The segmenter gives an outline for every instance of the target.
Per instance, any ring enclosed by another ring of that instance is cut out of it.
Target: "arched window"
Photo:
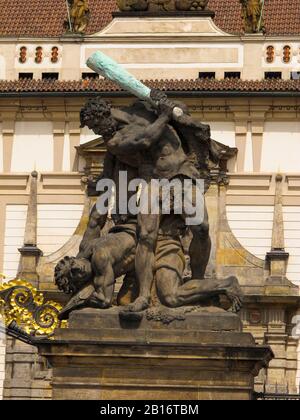
[[[19,58],[19,62],[23,64],[27,61],[27,48],[24,46],[23,45],[20,49]]]
[[[266,59],[267,63],[273,63],[275,58],[275,50],[273,46],[268,46],[266,50]]]
[[[291,59],[291,47],[287,45],[285,47],[284,45],[283,52],[283,62],[286,63],[290,63]]]
[[[42,62],[43,58],[43,51],[42,47],[37,47],[36,50],[35,57],[35,61],[38,65],[39,64]]]
[[[53,63],[57,63],[59,59],[59,48],[55,46],[52,48],[51,55],[51,62]]]

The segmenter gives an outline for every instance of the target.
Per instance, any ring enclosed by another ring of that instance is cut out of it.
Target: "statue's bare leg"
[[[159,296],[163,304],[169,307],[174,308],[191,305],[196,305],[207,299],[223,295],[227,297],[231,304],[231,310],[234,312],[238,312],[242,306],[242,294],[236,278],[232,277],[222,281],[200,280],[191,280],[184,284],[180,284],[181,280],[176,272],[172,270],[166,270],[162,269],[157,274],[157,287]]]
[[[135,302],[128,306],[127,310],[131,312],[140,312],[145,310],[150,306],[151,291],[154,275],[155,253],[159,227],[160,217],[159,215],[145,214],[138,214],[138,224],[139,228],[138,243],[136,253],[136,263],[135,261],[136,274],[139,287],[139,296],[135,301]]]
[[[164,255],[163,262],[157,261],[158,266],[161,266],[156,273],[156,278],[157,292],[161,302],[165,305],[171,308],[176,308],[191,305],[196,305],[210,298],[224,296],[229,300],[232,312],[238,312],[242,306],[242,292],[237,279],[234,277],[230,277],[224,280],[211,279],[207,280],[199,279],[193,279],[183,284],[182,277],[184,269],[184,264],[181,258],[175,252],[168,255]]]
[[[95,298],[103,303],[102,308],[105,309],[110,307],[112,302],[114,288],[115,282],[114,277],[114,273],[111,266],[108,266],[106,270],[104,272],[102,276],[95,276],[94,281],[95,291],[93,295]]]
[[[208,213],[205,205],[204,210],[204,215],[203,224],[196,226],[189,226],[193,237],[191,243],[189,251],[191,266],[192,273],[192,277],[196,279],[204,279],[206,270],[209,260],[211,252],[211,241],[209,233],[209,226]]]
[[[101,235],[101,231],[105,224],[107,218],[107,214],[100,214],[97,209],[96,204],[92,210],[90,215],[88,224],[87,229],[84,235],[80,245],[79,253],[76,258],[85,258],[90,259],[92,255],[93,251],[92,244],[93,240],[99,239]]]

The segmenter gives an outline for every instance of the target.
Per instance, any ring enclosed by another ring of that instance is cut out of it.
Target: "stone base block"
[[[256,346],[252,335],[241,332],[241,324],[238,316],[218,310],[206,310],[186,314],[181,320],[177,319],[168,324],[145,318],[139,323],[131,323],[120,320],[115,310],[103,311],[85,310],[71,314],[69,329],[57,330],[54,341],[40,342],[39,353],[47,358],[53,367],[53,399],[62,400],[192,400],[230,400],[234,399],[247,400],[252,398],[255,378],[262,367],[266,366],[273,356],[269,347]]]

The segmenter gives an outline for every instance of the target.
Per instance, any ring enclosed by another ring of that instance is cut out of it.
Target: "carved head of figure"
[[[86,259],[79,259],[72,257],[66,257],[58,263],[55,269],[55,283],[60,290],[67,294],[71,294],[73,295],[82,289],[84,285],[85,285],[92,280],[92,269],[90,261]]]
[[[81,124],[81,128],[86,126],[90,129],[93,130],[95,134],[102,136],[105,141],[111,139],[117,130],[118,126],[117,121],[112,117],[111,110],[111,106],[108,102],[104,100],[99,97],[89,100],[82,109],[80,115]]]

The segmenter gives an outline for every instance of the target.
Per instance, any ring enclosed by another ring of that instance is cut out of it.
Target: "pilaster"
[[[252,142],[253,164],[253,171],[256,172],[260,172],[261,170],[262,150],[263,144],[264,122],[263,120],[259,121],[256,121],[252,122],[251,126],[252,136]]]
[[[235,130],[236,146],[238,150],[237,161],[237,172],[244,172],[245,165],[246,151],[247,134],[248,130],[248,123],[247,121],[243,121],[237,120],[236,123]]]
[[[76,120],[69,121],[69,127],[70,147],[70,171],[75,173],[78,169],[78,162],[77,158],[76,147],[80,145],[80,135],[81,133],[80,124],[77,118]]]
[[[12,156],[13,151],[13,147],[15,128],[15,113],[2,113],[1,115],[2,121],[3,119],[2,125],[3,147],[3,171],[7,173],[11,172]]]
[[[64,147],[65,133],[65,114],[61,113],[52,113],[53,117],[53,140],[54,154],[53,152],[54,158],[53,167],[55,172],[62,172],[63,168]]]

